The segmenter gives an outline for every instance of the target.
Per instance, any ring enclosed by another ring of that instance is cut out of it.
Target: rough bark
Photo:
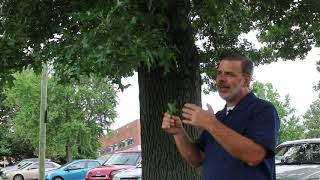
[[[72,148],[70,144],[67,144],[66,147],[66,158],[67,162],[71,162],[73,159]]]
[[[163,132],[161,128],[163,114],[167,109],[167,102],[177,101],[179,111],[185,102],[190,102],[201,105],[201,84],[198,55],[194,41],[190,22],[188,16],[190,5],[188,1],[180,1],[171,4],[167,14],[170,24],[169,30],[170,38],[179,51],[177,54],[177,62],[174,66],[174,70],[166,74],[160,66],[153,68],[149,71],[146,67],[142,66],[138,69],[140,112],[142,148],[143,164],[143,179],[150,180],[193,180],[200,179],[199,170],[193,168],[184,161],[178,153],[172,137]],[[185,127],[191,138],[195,139],[199,135],[199,130],[187,126]]]

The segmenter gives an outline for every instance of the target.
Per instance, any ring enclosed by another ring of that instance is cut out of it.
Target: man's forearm
[[[208,127],[208,129],[209,133],[213,136],[216,141],[229,153],[236,158],[245,162],[249,165],[252,166],[256,166],[262,161],[266,154],[266,150],[262,146],[247,138],[241,135],[235,131],[226,126],[220,122],[216,120]]]
[[[201,151],[196,147],[190,139],[187,134],[184,130],[181,130],[181,132],[175,135],[174,136],[174,137],[178,150],[184,159],[192,165],[192,166],[197,167],[201,166],[202,164],[203,159],[203,155]]]

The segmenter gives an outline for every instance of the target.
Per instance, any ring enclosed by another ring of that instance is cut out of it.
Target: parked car
[[[311,180],[320,179],[320,138],[318,139],[306,139],[302,140],[290,141],[280,144],[276,149],[276,172],[277,180]]]
[[[110,158],[112,154],[106,154],[108,155],[104,155],[97,158],[97,159],[102,161],[105,162]]]
[[[46,180],[84,180],[87,172],[90,169],[94,168],[103,164],[103,162],[99,160],[87,159],[82,159],[80,160],[75,160],[71,162],[66,164],[55,170],[47,172]]]
[[[133,168],[140,162],[141,158],[141,153],[140,149],[135,151],[123,151],[114,153],[103,165],[90,170],[88,172],[86,176],[85,180],[112,180],[115,174],[122,170]]]
[[[4,172],[10,170],[15,170],[24,165],[30,163],[38,161],[38,158],[30,158],[28,159],[24,159],[16,164],[12,166],[4,167],[6,168],[1,168],[0,173],[0,177],[3,173]],[[47,161],[50,161],[48,158]]]
[[[137,168],[129,169],[121,171],[114,176],[113,179],[114,180],[142,180],[142,167],[140,162],[136,167]]]
[[[38,179],[39,174],[39,163],[38,161],[36,162],[28,163],[22,166],[15,170],[10,170],[6,171],[2,174],[2,178],[5,180],[25,180]],[[45,164],[45,171],[46,171],[59,168],[60,166],[60,165],[54,162],[46,161]]]

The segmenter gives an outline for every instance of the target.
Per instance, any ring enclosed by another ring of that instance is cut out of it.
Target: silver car
[[[0,176],[5,172],[9,170],[15,170],[22,166],[26,165],[26,164],[38,161],[38,158],[30,158],[28,159],[24,159],[18,163],[12,166],[4,167],[6,168],[1,168],[0,172]]]
[[[113,180],[142,180],[142,168],[141,164],[138,164],[136,167],[136,168],[126,170],[122,171],[121,171],[114,176]]]
[[[6,171],[2,174],[2,178],[5,180],[25,180],[38,179],[39,174],[39,162],[31,162],[33,163],[24,164],[26,165],[22,166],[15,170],[10,170]],[[56,169],[60,167],[60,165],[56,163],[47,161],[46,163],[45,161],[45,171]]]
[[[313,180],[320,179],[320,138],[318,139],[306,139],[302,140],[290,141],[280,144],[276,149],[276,174],[277,180]]]

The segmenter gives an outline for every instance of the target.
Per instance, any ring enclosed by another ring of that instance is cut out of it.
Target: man
[[[221,57],[216,81],[219,94],[226,102],[225,108],[215,114],[211,106],[207,104],[208,110],[204,110],[197,105],[186,103],[182,110],[182,122],[179,117],[165,113],[163,118],[162,129],[174,137],[178,150],[184,159],[195,167],[203,166],[202,175],[204,180],[275,180],[275,149],[277,142],[279,126],[279,119],[276,111],[274,107],[271,103],[256,97],[249,89],[249,84],[252,79],[253,69],[253,63],[243,56],[235,54]],[[183,128],[182,123],[190,125],[203,130],[196,142],[192,142]]]

